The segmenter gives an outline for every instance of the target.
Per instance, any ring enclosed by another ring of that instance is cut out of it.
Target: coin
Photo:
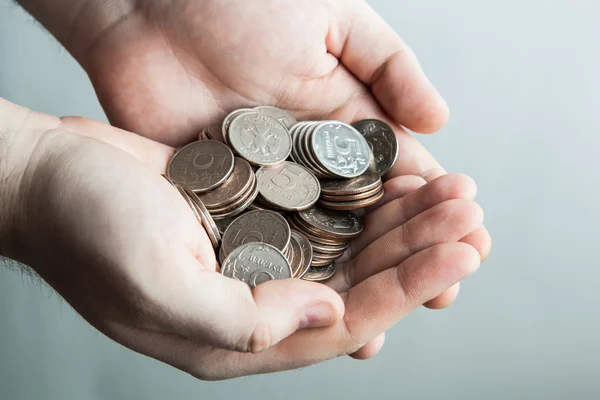
[[[255,200],[258,194],[258,188],[256,178],[252,174],[252,181],[251,186],[246,193],[231,203],[224,205],[223,207],[209,210],[212,215],[217,218],[224,218],[233,216],[239,214],[248,208],[251,203]]]
[[[303,253],[297,238],[298,233],[292,230],[291,235],[290,244],[288,247],[292,253],[288,258],[288,262],[289,260],[292,270],[292,277],[296,277],[301,271],[303,267]]]
[[[260,106],[253,109],[263,115],[267,115],[268,116],[276,119],[285,126],[288,130],[297,123],[297,120],[288,112],[275,107],[269,106]]]
[[[296,241],[299,245],[301,251],[302,257],[302,264],[300,268],[296,273],[294,277],[298,278],[302,278],[306,273],[310,267],[312,262],[313,254],[313,249],[311,243],[305,235],[297,231],[292,230],[291,235]]]
[[[316,243],[312,243],[313,250],[322,254],[334,255],[338,255],[342,254],[348,249],[349,245],[350,244],[336,245],[331,245]]]
[[[368,198],[359,200],[351,201],[337,201],[319,200],[319,206],[331,210],[347,211],[354,210],[364,208],[374,205],[382,199],[384,195],[383,187],[377,194]]]
[[[353,127],[344,123],[335,121],[328,121],[318,125],[310,136],[311,143],[311,147],[319,164],[332,174],[344,178],[351,178],[359,176],[366,172],[369,167],[370,161],[370,155],[368,143],[362,135]]]
[[[295,218],[290,216],[289,220],[290,227],[302,233],[313,243],[337,246],[345,245],[349,241],[346,239],[333,239],[320,236],[319,237],[320,233],[312,228],[308,228],[304,223],[302,223]]]
[[[234,167],[234,156],[230,149],[222,143],[210,140],[204,141],[197,141],[181,148],[170,161],[168,168],[168,175],[173,181],[184,185],[197,193],[206,192],[219,186],[226,181],[233,171]]]
[[[326,237],[333,238],[341,238],[350,239],[356,237],[362,232],[363,228],[361,221],[353,214],[347,211],[340,211],[326,210],[314,205],[310,209],[301,211],[296,214],[299,220],[312,227]]]
[[[274,118],[253,111],[243,113],[239,115],[232,120],[228,130],[228,142],[236,153],[252,164],[258,166],[273,166],[279,164],[289,157],[292,147],[291,137],[286,127],[280,122]]]
[[[224,261],[222,265],[221,272],[223,275],[245,283],[253,289],[260,284],[271,280],[292,278],[292,270],[285,256],[277,249],[270,245],[262,243],[249,243],[234,249]]]
[[[238,116],[244,113],[254,111],[251,109],[242,108],[244,109],[239,109],[234,111],[227,115],[223,121],[222,126],[222,135],[225,143],[228,144],[228,134],[230,125],[233,119]]]
[[[229,225],[234,221],[237,216],[233,216],[235,217],[217,218],[213,217],[215,223],[221,235],[223,235]]]
[[[325,200],[337,202],[352,201],[364,199],[377,195],[381,191],[383,186],[382,185],[370,191],[352,195],[330,196],[329,195],[321,194],[320,199]]]
[[[224,204],[230,203],[238,199],[249,190],[253,182],[253,170],[248,162],[238,157],[235,157],[235,164],[233,172],[227,180],[219,187],[201,195],[200,198],[204,204],[209,209],[223,207]]]
[[[218,248],[221,244],[221,240],[222,238],[217,226],[208,211],[199,198],[190,188],[183,187],[183,191],[189,198],[192,203],[192,208],[196,213],[200,215],[201,222],[207,232],[212,244],[214,248]]]
[[[360,194],[380,187],[382,183],[381,177],[372,172],[368,171],[356,178],[340,180],[324,180],[321,184],[321,190],[323,194],[334,196],[342,196]]]
[[[276,208],[288,211],[297,211],[309,208],[318,201],[320,193],[320,186],[319,181],[312,172],[297,164],[290,162],[285,162],[276,167],[259,169],[256,173],[261,199]]]
[[[291,234],[291,229],[285,218],[278,214],[270,211],[250,211],[237,218],[227,229],[223,236],[222,245],[223,250],[226,255],[230,254],[233,250],[241,245],[254,242],[265,243],[275,246],[278,250],[283,251],[286,249],[289,243]]]
[[[324,281],[329,279],[335,274],[336,270],[335,263],[321,267],[311,267],[302,279],[309,281]]]
[[[389,172],[396,162],[398,157],[399,149],[397,138],[393,130],[389,125],[382,121],[374,119],[368,119],[357,122],[354,126],[366,139],[373,155],[371,161],[370,170],[379,175],[382,176]]]

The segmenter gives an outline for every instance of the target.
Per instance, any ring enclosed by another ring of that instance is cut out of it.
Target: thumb
[[[213,271],[199,270],[197,263],[192,270],[198,271],[195,277],[179,284],[162,303],[169,306],[168,312],[159,312],[159,330],[177,334],[191,339],[200,340],[215,347],[245,352],[262,352],[300,329],[326,327],[334,324],[342,318],[344,313],[344,304],[341,298],[335,291],[324,285],[295,279],[277,280],[262,283],[252,290],[244,283],[224,276]]]

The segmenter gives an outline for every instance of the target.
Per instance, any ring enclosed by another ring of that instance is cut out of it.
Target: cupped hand
[[[480,254],[471,246],[457,241],[482,225],[482,210],[468,197],[475,191],[470,180],[458,175],[448,175],[418,189],[419,179],[407,177],[387,181],[388,198],[365,218],[365,231],[354,243],[346,261],[340,264],[340,273],[326,285],[296,280],[270,281],[251,291],[246,285],[217,274],[215,256],[207,235],[180,194],[160,176],[174,150],[134,134],[82,118],[57,119],[31,112],[21,125],[24,131],[41,131],[21,182],[20,231],[26,234],[12,256],[30,265],[51,285],[93,326],[123,345],[181,369],[201,379],[220,379],[301,367],[360,350],[358,358],[368,357],[381,341],[380,335],[416,308],[471,274],[480,264]],[[409,191],[400,201],[394,199]],[[385,224],[374,223],[384,217]]]

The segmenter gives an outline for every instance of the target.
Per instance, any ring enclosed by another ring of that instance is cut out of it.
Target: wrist
[[[135,0],[17,0],[22,6],[26,10],[40,22],[82,65],[89,50],[97,40],[121,21],[125,20],[127,16],[135,10]]]
[[[25,261],[22,257],[25,253],[24,249],[27,236],[27,200],[31,182],[36,170],[36,155],[39,144],[44,132],[60,126],[60,119],[46,115],[35,113],[0,98],[0,255],[20,261]]]

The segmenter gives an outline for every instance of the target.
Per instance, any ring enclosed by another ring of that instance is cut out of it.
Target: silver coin
[[[302,278],[303,279],[309,281],[321,282],[327,280],[333,276],[336,271],[336,267],[334,262],[324,267],[311,267],[307,272]]]
[[[227,115],[223,121],[222,126],[222,134],[224,142],[228,144],[228,134],[230,125],[233,119],[238,116],[244,113],[248,112],[252,112],[254,110],[250,109],[243,108],[234,111]]]
[[[328,171],[337,176],[344,178],[350,178],[359,176],[368,170],[370,162],[370,152],[368,144],[364,137],[353,127],[344,123],[335,121],[328,121],[319,125],[311,136],[311,145],[318,162]]]
[[[251,243],[264,243],[272,245],[281,251],[285,251],[289,243],[291,235],[291,229],[288,223],[284,217],[272,211],[250,211],[240,216],[228,227],[223,236],[222,241],[222,247],[225,254],[229,254],[236,248],[244,244]]]
[[[227,257],[222,264],[221,273],[225,276],[241,281],[249,285],[252,289],[260,284],[271,280],[282,279],[287,279],[292,277],[292,271],[289,263],[283,254],[277,249],[270,245],[262,243],[250,243],[234,249]]]
[[[297,120],[288,112],[275,107],[269,106],[260,106],[255,108],[255,110],[264,115],[266,115],[276,119],[284,125],[288,130],[297,123]]]
[[[256,173],[260,194],[264,200],[278,208],[288,211],[297,211],[309,208],[318,201],[320,194],[320,186],[319,181],[313,173],[300,165],[290,162],[285,162],[276,167],[264,168],[259,169]]]
[[[328,238],[345,238],[350,239],[356,237],[362,232],[363,228],[362,222],[352,213],[348,211],[336,211],[323,209],[317,206],[314,206],[309,209],[301,211],[296,214],[299,219],[319,232],[324,236]]]
[[[399,149],[397,137],[391,127],[383,121],[372,119],[360,121],[353,125],[366,139],[372,153],[370,170],[379,175],[382,176],[389,172],[396,162],[399,154]]]
[[[228,142],[234,151],[253,165],[260,166],[274,166],[286,160],[289,156],[292,149],[292,143],[290,134],[286,127],[279,121],[271,117],[263,115],[254,111],[241,114],[233,119],[229,127]]]

